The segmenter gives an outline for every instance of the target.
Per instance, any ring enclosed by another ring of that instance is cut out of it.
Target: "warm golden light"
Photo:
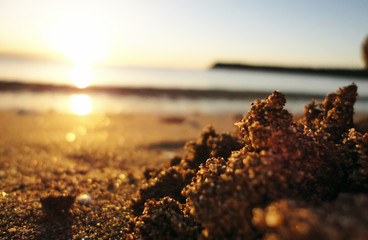
[[[72,112],[78,115],[86,115],[92,112],[93,108],[90,97],[84,94],[80,94],[78,95],[72,95],[70,98],[70,105]]]
[[[71,60],[76,63],[82,63],[89,64],[95,62],[102,61],[106,56],[106,45],[105,34],[102,26],[100,26],[99,22],[88,16],[71,16],[63,20],[55,26],[49,40],[51,47],[58,51]]]
[[[92,70],[90,65],[86,63],[76,63],[71,73],[70,77],[71,79],[78,88],[84,88],[90,85],[94,78]]]
[[[90,85],[94,77],[91,68],[91,63],[103,61],[107,54],[106,34],[103,30],[104,28],[91,16],[77,15],[79,16],[70,16],[61,20],[58,24],[55,25],[49,39],[49,43],[53,49],[57,50],[61,54],[68,58],[75,63],[75,65],[71,73],[70,78],[78,88],[84,88]]]

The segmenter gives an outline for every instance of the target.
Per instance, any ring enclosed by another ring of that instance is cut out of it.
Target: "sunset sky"
[[[125,1],[121,0],[65,0],[61,1],[49,0],[0,0],[0,55],[7,56],[11,55],[33,57],[47,59],[66,59],[76,62],[114,64],[131,66],[205,69],[216,61],[239,62],[261,64],[325,67],[362,67],[360,50],[363,40],[368,34],[368,1],[364,0],[345,1],[335,0],[288,1],[203,0],[172,1],[166,0]]]

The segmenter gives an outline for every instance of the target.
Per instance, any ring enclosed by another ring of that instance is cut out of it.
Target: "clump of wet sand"
[[[355,131],[353,122],[354,104],[357,98],[357,87],[353,84],[326,96],[322,102],[317,104],[314,100],[306,106],[304,116],[296,122],[293,117],[284,107],[286,101],[285,96],[276,91],[265,100],[255,102],[246,116],[237,123],[239,132],[219,134],[213,128],[206,128],[197,142],[189,142],[186,146],[189,152],[177,164],[163,169],[141,186],[131,206],[136,217],[135,226],[130,230],[133,237],[145,239],[159,239],[164,238],[187,239],[197,238],[214,239],[363,239],[368,237],[368,232],[365,227],[368,222],[367,212],[368,196],[368,164],[367,160],[368,142],[368,135]],[[165,229],[171,229],[170,237]],[[172,210],[176,214],[168,214]]]

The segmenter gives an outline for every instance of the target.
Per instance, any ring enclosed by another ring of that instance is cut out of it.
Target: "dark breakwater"
[[[263,71],[276,72],[284,73],[301,74],[308,74],[319,75],[339,77],[351,77],[363,79],[368,79],[368,71],[363,69],[353,69],[331,68],[314,68],[292,67],[270,66],[253,65],[233,63],[215,63],[210,69],[218,69],[241,70]]]

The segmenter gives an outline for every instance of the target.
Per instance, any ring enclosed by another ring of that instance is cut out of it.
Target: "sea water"
[[[355,106],[355,111],[359,113],[368,113],[368,81],[351,77],[334,77],[302,74],[265,72],[258,71],[205,69],[201,70],[163,69],[111,66],[92,66],[93,78],[91,86],[125,87],[144,88],[173,89],[227,90],[244,91],[257,93],[272,92],[276,90],[286,94],[290,93],[302,95],[306,93],[320,99],[323,96],[353,82],[358,85],[359,98]],[[105,93],[88,94],[93,112],[133,113],[138,112],[191,113],[243,113],[248,112],[250,104],[256,99],[232,99],[220,98],[214,99],[204,98],[192,98],[161,96],[163,97],[148,97],[129,95],[116,95]],[[19,59],[0,58],[0,81],[18,81],[28,83],[44,83],[73,85],[70,75],[73,69],[73,64]],[[0,109],[9,109],[41,111],[71,112],[71,103],[72,93],[62,92],[0,91]],[[301,98],[288,98],[286,107],[290,112],[301,113],[304,105],[309,103],[312,99],[300,97]]]

